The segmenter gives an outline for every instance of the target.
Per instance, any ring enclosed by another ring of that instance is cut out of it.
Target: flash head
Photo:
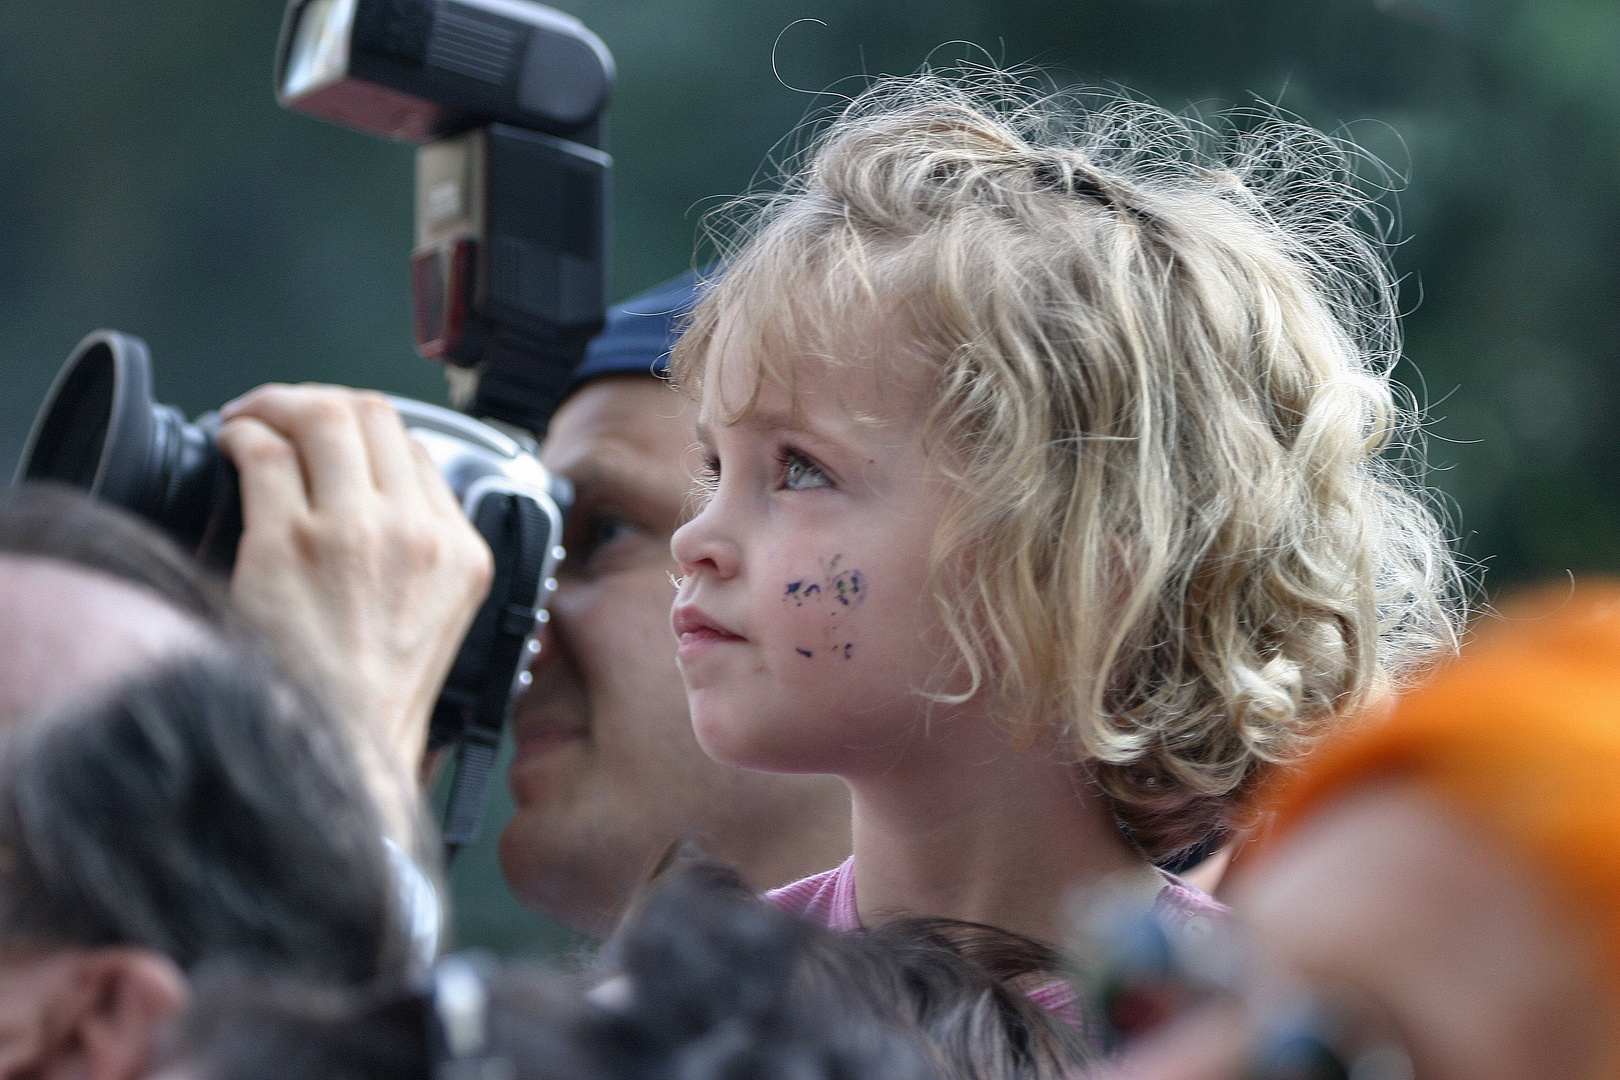
[[[470,413],[542,434],[590,340],[602,327],[607,302],[611,159],[604,151],[604,116],[614,68],[607,47],[578,20],[532,0],[288,0],[277,57],[276,88],[281,105],[355,129],[417,144],[416,236],[411,269],[417,352],[446,366],[453,404]]]
[[[603,42],[574,17],[528,0],[291,0],[284,17],[276,65],[277,97],[282,106],[372,134],[415,144],[435,140],[488,122],[499,122],[600,146],[600,122],[615,78],[612,57]]]

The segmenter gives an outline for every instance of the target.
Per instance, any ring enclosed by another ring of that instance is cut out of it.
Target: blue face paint
[[[859,570],[851,570],[838,574],[830,583],[832,594],[840,604],[847,607],[857,604],[864,598],[865,582]]]
[[[795,607],[803,607],[808,603],[837,603],[823,609],[827,618],[826,626],[822,627],[824,652],[850,660],[853,654],[853,641],[838,641],[847,630],[839,626],[839,616],[848,610],[859,607],[865,600],[870,587],[860,568],[838,570],[843,555],[839,554],[821,563],[826,576],[819,580],[809,577],[783,582],[782,603],[792,602]],[[808,659],[815,657],[814,650],[795,646],[795,652]]]

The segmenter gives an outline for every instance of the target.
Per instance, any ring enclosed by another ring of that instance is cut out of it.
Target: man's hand
[[[223,408],[219,444],[240,471],[244,530],[232,578],[232,596],[244,616],[268,637],[290,669],[324,688],[338,714],[386,755],[396,775],[415,777],[421,766],[431,710],[458,648],[491,583],[492,555],[420,445],[408,436],[398,415],[382,394],[328,386],[271,385],[258,388]]]

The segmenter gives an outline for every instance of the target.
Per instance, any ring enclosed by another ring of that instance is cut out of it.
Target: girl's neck
[[[879,773],[845,777],[852,794],[856,897],[862,924],[870,926],[899,913],[949,917],[989,924],[1051,943],[1063,942],[1065,901],[1073,892],[1119,874],[1150,876],[1152,869],[1121,837],[1106,801],[1087,784],[1075,766],[1062,763],[1048,748],[1014,751],[987,721],[948,725],[957,732],[976,729],[991,738],[957,737],[938,726],[914,743],[901,761]]]

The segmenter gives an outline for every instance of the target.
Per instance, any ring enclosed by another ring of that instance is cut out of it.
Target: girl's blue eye
[[[805,490],[831,486],[831,480],[821,468],[799,453],[789,450],[783,457],[783,487],[789,490]]]

